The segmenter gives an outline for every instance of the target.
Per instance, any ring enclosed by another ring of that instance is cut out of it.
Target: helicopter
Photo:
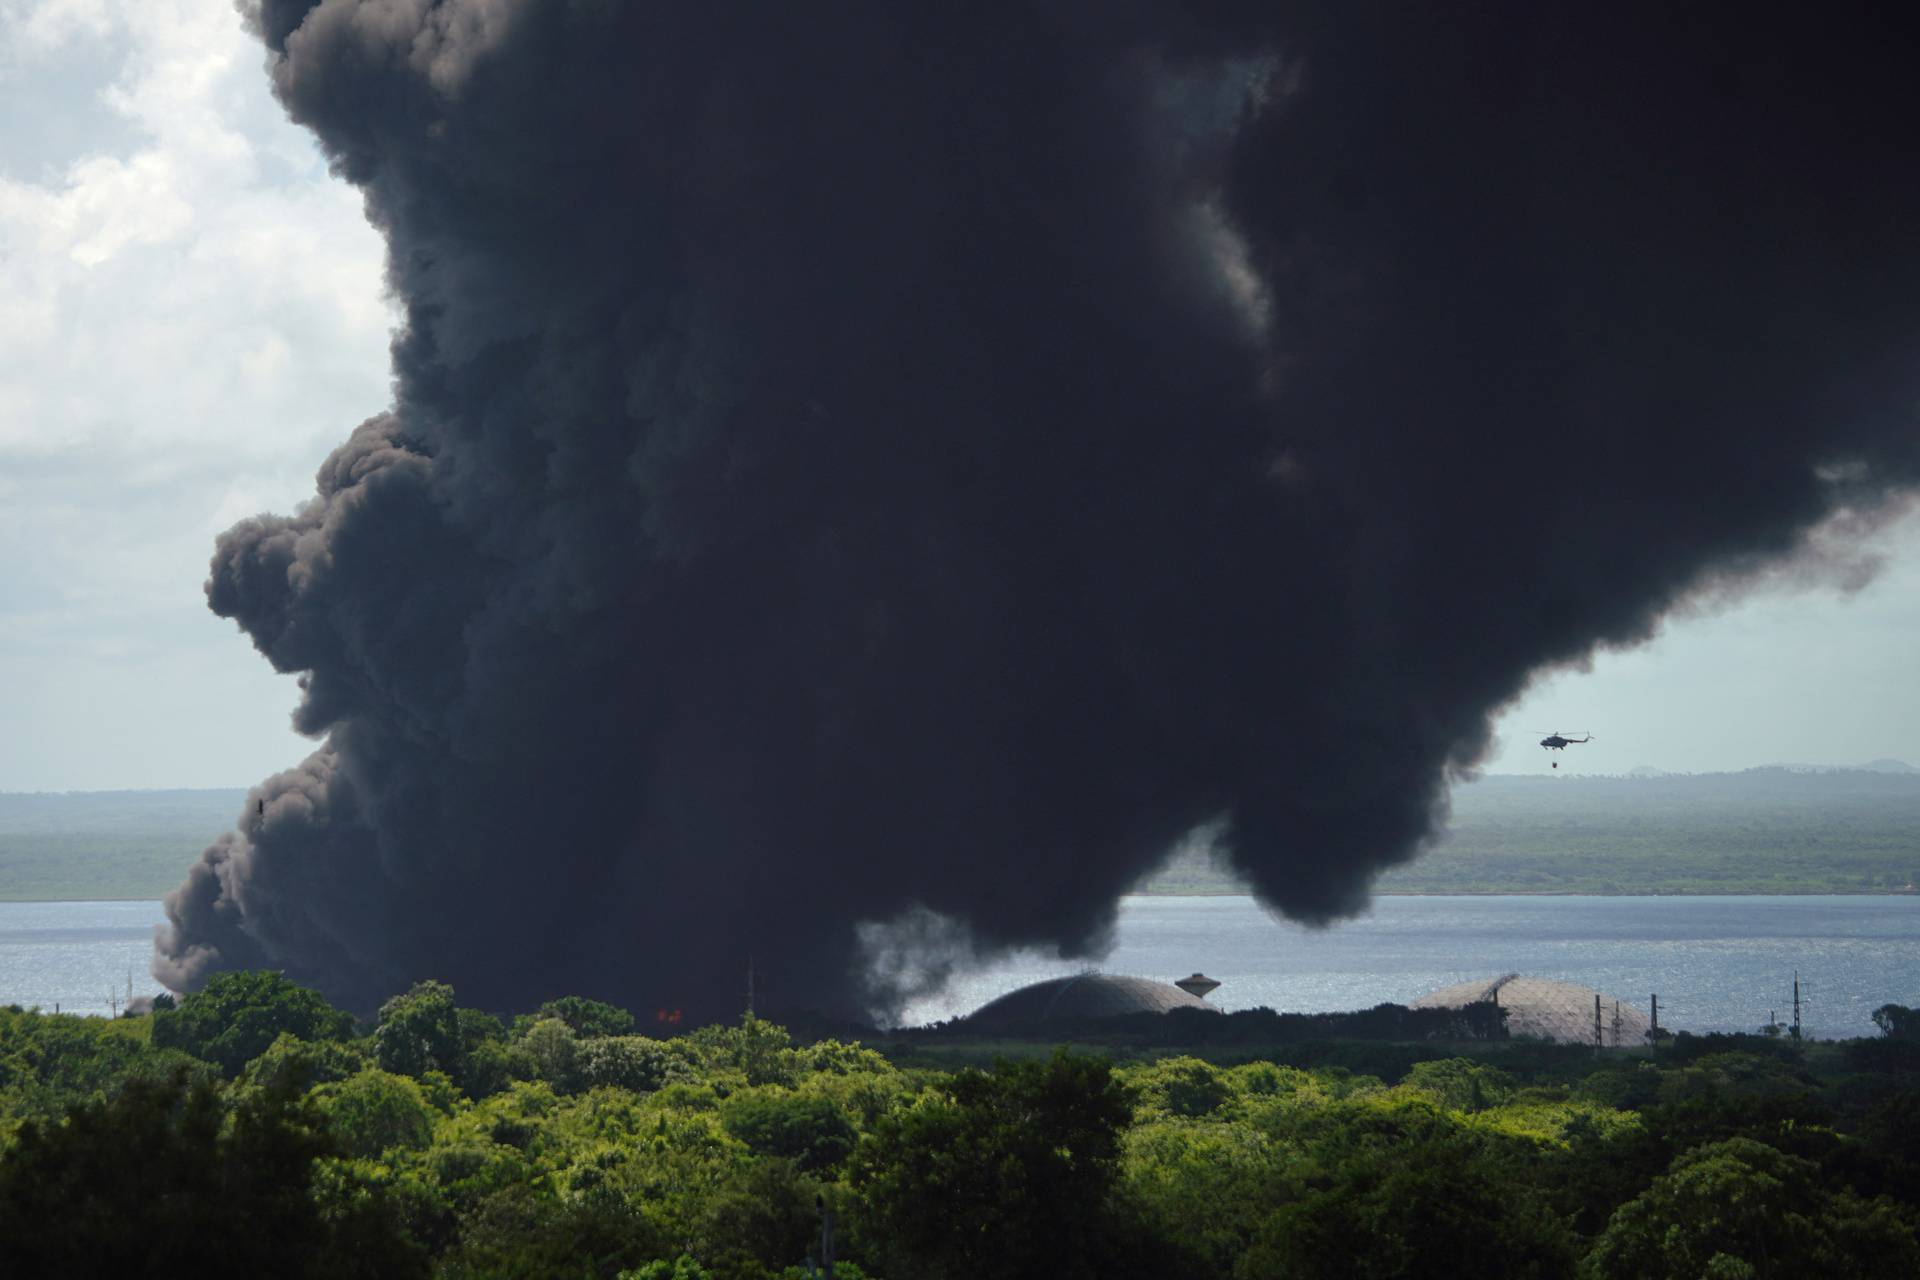
[[[1548,732],[1546,736],[1540,741],[1539,745],[1546,749],[1561,750],[1570,745],[1576,745],[1592,741],[1593,737],[1589,730],[1583,737],[1576,739],[1563,735],[1556,730]],[[1558,769],[1558,762],[1554,761],[1552,766]]]
[[[1582,744],[1593,740],[1590,732],[1586,733],[1583,737],[1576,739],[1565,736],[1555,731],[1551,731],[1538,744],[1544,748],[1558,750],[1570,745]]]

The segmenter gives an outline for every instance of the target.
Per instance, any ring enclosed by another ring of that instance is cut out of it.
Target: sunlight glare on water
[[[0,903],[0,1004],[103,1015],[112,1011],[110,1000],[124,1007],[130,983],[133,996],[153,996],[163,989],[149,974],[154,928],[165,920],[159,903],[148,901]]]

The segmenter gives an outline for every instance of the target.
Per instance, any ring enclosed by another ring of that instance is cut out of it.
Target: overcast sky
[[[385,343],[393,313],[381,294],[379,241],[362,219],[357,194],[329,177],[309,137],[286,122],[267,92],[258,45],[244,36],[227,0],[0,0],[0,791],[247,786],[311,749],[286,726],[296,691],[205,605],[201,589],[215,534],[248,513],[289,510],[312,492],[312,472],[329,450],[389,399]],[[1641,764],[1696,772],[1777,762],[1856,763],[1885,756],[1920,760],[1920,691],[1911,639],[1920,631],[1920,521],[1908,520],[1883,538],[1881,574],[1851,596],[1828,588],[1771,589],[1714,612],[1671,620],[1662,636],[1636,651],[1598,655],[1590,672],[1547,675],[1501,722],[1502,747],[1487,765],[1497,772],[1546,771],[1541,733],[1594,731],[1597,741],[1564,753],[1563,770],[1619,773]],[[1514,496],[1512,537],[1531,537],[1546,521],[1581,518],[1579,493]]]

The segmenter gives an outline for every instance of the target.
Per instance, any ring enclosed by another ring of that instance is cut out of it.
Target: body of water
[[[1794,973],[1800,974],[1803,1024],[1812,1036],[1874,1035],[1869,1013],[1884,1002],[1920,1006],[1920,897],[1475,897],[1381,897],[1368,915],[1320,930],[1273,918],[1248,897],[1128,897],[1122,903],[1115,949],[1097,968],[1170,980],[1200,969],[1223,983],[1208,999],[1226,1010],[1265,1006],[1284,1011],[1346,1010],[1411,1000],[1442,985],[1513,972],[1580,983],[1642,1008],[1658,992],[1663,1026],[1700,1031],[1756,1030],[1771,1015],[1790,1018]],[[160,990],[147,973],[154,926],[163,919],[159,903],[145,902],[0,903],[0,1003],[106,1014],[111,997],[124,1001],[130,971],[134,995]],[[914,1022],[954,1017],[1025,983],[1081,971],[1083,963],[1027,953],[955,980],[946,994],[919,1002],[907,1012]]]
[[[149,975],[155,928],[165,920],[160,903],[152,901],[97,901],[89,902],[0,902],[0,1004],[106,1015],[111,1011],[110,999],[124,1007],[130,983],[133,995],[153,996],[164,989]]]
[[[1122,901],[1115,950],[1096,965],[1103,971],[1171,980],[1199,970],[1223,983],[1208,1001],[1228,1010],[1266,1006],[1283,1012],[1352,1010],[1388,1001],[1405,1003],[1440,986],[1513,972],[1587,985],[1643,1009],[1657,992],[1661,1026],[1698,1031],[1753,1031],[1774,1015],[1791,1019],[1794,973],[1800,974],[1803,1025],[1810,1036],[1845,1037],[1876,1034],[1869,1014],[1885,1002],[1920,1006],[1920,896],[1703,897],[1519,896],[1380,897],[1367,915],[1320,930],[1274,918],[1247,896],[1192,898],[1130,897]],[[907,1011],[912,1023],[953,1017],[1026,983],[1081,971],[1086,964],[1025,954],[955,981],[944,996],[920,1001]]]

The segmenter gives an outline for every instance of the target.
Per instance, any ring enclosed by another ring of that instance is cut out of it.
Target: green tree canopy
[[[417,1083],[412,1079],[370,1067],[346,1079],[322,1086],[313,1095],[328,1121],[340,1152],[351,1157],[374,1158],[393,1148],[421,1150],[429,1144],[435,1113]]]
[[[1871,1015],[1872,1020],[1884,1035],[1891,1039],[1904,1040],[1920,1040],[1920,1009],[1889,1003],[1876,1008]]]
[[[584,1088],[614,1087],[639,1092],[652,1091],[685,1073],[685,1062],[661,1042],[646,1037],[621,1035],[599,1037],[578,1041],[573,1065]]]
[[[1423,1062],[1413,1065],[1403,1082],[1404,1086],[1424,1092],[1449,1109],[1466,1112],[1479,1112],[1509,1102],[1515,1094],[1515,1083],[1507,1073],[1467,1059],[1455,1058]]]
[[[1890,1201],[1864,1201],[1849,1192],[1826,1189],[1814,1164],[1749,1138],[1733,1138],[1687,1151],[1642,1194],[1618,1208],[1588,1257],[1588,1270],[1595,1279],[1748,1275],[1753,1277],[1842,1276],[1892,1280],[1920,1274],[1920,1251],[1912,1229]]]
[[[242,1079],[247,1086],[257,1088],[279,1083],[292,1087],[308,1088],[345,1079],[370,1066],[364,1043],[302,1041],[290,1033],[282,1033],[267,1049],[249,1062]]]
[[[314,1160],[330,1148],[324,1122],[297,1089],[281,1084],[249,1093],[229,1115],[214,1084],[180,1072],[168,1080],[133,1079],[111,1099],[82,1104],[59,1125],[26,1124],[0,1162],[0,1276],[401,1277],[426,1274],[425,1256],[407,1241],[382,1202],[368,1198],[333,1218],[322,1217],[308,1191]]]
[[[1232,1083],[1225,1072],[1201,1060],[1187,1055],[1160,1060],[1148,1066],[1135,1068],[1126,1073],[1126,1081],[1137,1093],[1146,1112],[1197,1118],[1215,1111],[1233,1095]]]
[[[784,1027],[747,1013],[736,1026],[716,1024],[700,1028],[687,1037],[703,1065],[743,1073],[749,1085],[792,1084],[800,1065],[792,1049],[792,1037]]]
[[[849,1180],[859,1193],[858,1235],[884,1263],[881,1273],[936,1278],[984,1275],[1047,1277],[1052,1280],[1111,1276],[1124,1232],[1115,1202],[1119,1137],[1131,1118],[1130,1099],[1104,1060],[1061,1052],[1046,1061],[1000,1065],[992,1074],[964,1070],[947,1086],[881,1118],[850,1161]]]
[[[387,1000],[379,1010],[375,1035],[376,1060],[383,1071],[417,1077],[436,1069],[457,1078],[463,1057],[460,1021],[452,986],[431,979]]]
[[[1573,1275],[1572,1234],[1530,1184],[1524,1167],[1470,1133],[1446,1125],[1391,1143],[1368,1140],[1363,1129],[1329,1132],[1314,1147],[1320,1171],[1309,1178],[1310,1191],[1273,1212],[1234,1269],[1236,1280],[1363,1280],[1367,1278],[1467,1276],[1535,1280]]]
[[[747,1091],[728,1101],[722,1112],[722,1123],[727,1132],[745,1144],[755,1155],[769,1155],[792,1161],[801,1169],[814,1172],[837,1165],[852,1151],[857,1136],[852,1124],[832,1101],[818,1096],[795,1096],[780,1090]]]
[[[538,1011],[538,1017],[560,1019],[579,1037],[618,1036],[630,1033],[635,1025],[634,1016],[628,1011],[609,1004],[578,996],[566,996],[544,1003]]]
[[[580,1041],[564,1022],[556,1018],[540,1018],[521,1031],[516,1047],[525,1054],[533,1065],[538,1078],[550,1085],[555,1092],[564,1094],[578,1091],[582,1084],[578,1063]]]
[[[305,1041],[347,1040],[354,1032],[352,1016],[331,1007],[319,993],[297,985],[276,972],[259,970],[217,974],[199,991],[185,996],[174,1010],[157,1010],[152,1017],[152,1043],[157,1047],[174,1047],[215,1065],[231,1080],[285,1032]]]

